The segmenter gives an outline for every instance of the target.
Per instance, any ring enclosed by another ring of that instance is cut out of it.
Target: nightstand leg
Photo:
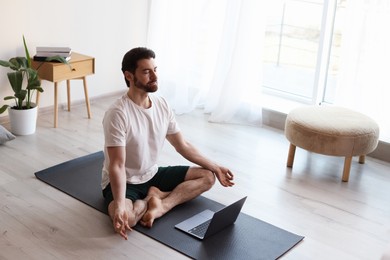
[[[70,80],[66,80],[67,86],[67,101],[68,111],[70,111],[71,104],[70,93]]]
[[[40,98],[40,92],[38,91],[36,91],[36,106],[38,107],[39,106]]]
[[[86,78],[85,75],[83,78],[82,76],[84,88],[85,100],[87,108],[88,117],[90,120],[91,116],[90,105],[88,96],[88,92]]]
[[[58,100],[57,102],[58,94],[58,82],[54,82],[54,128],[57,128],[58,124]]]

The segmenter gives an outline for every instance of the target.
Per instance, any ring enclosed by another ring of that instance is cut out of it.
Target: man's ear
[[[127,71],[125,71],[124,74],[125,77],[128,81],[133,82],[134,78],[134,76],[131,72]]]

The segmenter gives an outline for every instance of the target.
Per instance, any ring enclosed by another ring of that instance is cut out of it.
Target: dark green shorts
[[[167,167],[159,167],[158,171],[152,179],[145,183],[139,184],[131,184],[127,183],[126,188],[126,197],[134,202],[135,201],[140,199],[144,199],[147,195],[148,191],[151,186],[154,186],[158,188],[162,191],[171,191],[177,186],[184,181],[187,172],[190,166],[169,166]],[[107,206],[113,199],[112,191],[109,183],[108,185],[103,191],[103,196],[105,199]]]

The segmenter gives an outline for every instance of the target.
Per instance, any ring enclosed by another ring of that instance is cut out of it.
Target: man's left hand
[[[224,167],[218,167],[218,169],[214,172],[217,178],[221,184],[222,186],[226,187],[230,187],[234,185],[234,181],[233,183],[232,181],[234,177],[233,173],[228,169]]]

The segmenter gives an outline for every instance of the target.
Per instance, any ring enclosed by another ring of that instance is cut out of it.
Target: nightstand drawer
[[[60,63],[46,62],[42,62],[32,61],[32,67],[36,69],[39,67],[38,72],[40,78],[49,81],[56,82],[83,77],[89,75],[94,74],[95,68],[95,62],[94,58],[76,53],[72,53],[71,61],[69,61],[69,65]]]
[[[56,82],[68,79],[72,79],[82,77],[88,75],[94,74],[94,61],[93,59],[89,59],[87,60],[79,61],[70,63],[69,66],[65,64],[61,64],[60,66],[54,66],[53,76],[53,80],[52,81]]]

